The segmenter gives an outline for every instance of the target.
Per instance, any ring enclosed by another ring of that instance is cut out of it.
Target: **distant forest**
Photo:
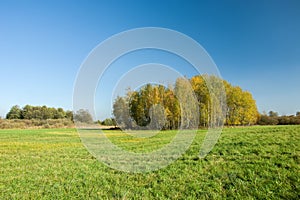
[[[37,119],[41,120],[52,119],[61,119],[65,118],[73,120],[73,115],[72,111],[66,111],[62,108],[52,108],[45,106],[35,106],[27,105],[22,108],[21,109],[18,105],[14,105],[7,114],[5,119]]]
[[[67,119],[71,121],[76,121],[86,123],[93,123],[93,119],[91,115],[87,110],[81,109],[74,113],[73,112],[68,110],[66,111],[62,108],[56,108],[44,106],[37,106],[27,105],[22,108],[19,107],[21,106],[15,105],[10,110],[6,115],[6,119],[13,120],[11,119],[28,120],[39,120],[60,119]]]

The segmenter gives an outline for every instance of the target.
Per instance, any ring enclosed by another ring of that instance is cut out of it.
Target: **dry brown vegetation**
[[[5,119],[0,119],[0,129],[31,129],[50,128],[74,128],[74,122],[69,119],[50,119],[44,120],[32,119],[28,120],[24,119],[15,119],[11,120]]]

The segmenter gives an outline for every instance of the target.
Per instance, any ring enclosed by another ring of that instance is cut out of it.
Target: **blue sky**
[[[0,93],[0,116],[4,117],[12,105],[44,105],[72,109],[72,96],[75,79],[81,64],[93,48],[110,36],[129,29],[143,27],[162,27],[172,29],[186,34],[201,44],[215,61],[223,78],[231,83],[251,92],[256,100],[260,112],[274,110],[282,114],[293,114],[300,109],[300,94],[299,90],[300,82],[300,1],[283,0],[255,1],[150,1],[64,1],[30,1],[0,0]],[[100,119],[110,115],[109,110],[103,110],[100,115]]]

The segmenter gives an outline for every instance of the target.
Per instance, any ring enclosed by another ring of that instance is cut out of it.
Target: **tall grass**
[[[43,120],[33,119],[29,120],[23,119],[13,119],[9,120],[5,119],[0,119],[0,129],[30,129],[49,128],[72,128],[74,127],[74,123],[69,119],[51,119]]]

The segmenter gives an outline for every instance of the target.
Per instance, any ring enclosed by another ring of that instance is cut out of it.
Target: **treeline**
[[[71,128],[75,126],[74,121],[79,126],[83,126],[87,124],[93,124],[94,122],[92,116],[88,110],[83,109],[77,110],[79,111],[74,112],[67,110],[66,111],[62,108],[56,108],[44,106],[37,106],[27,105],[22,108],[17,105],[13,106],[6,115],[6,119],[0,119],[0,129],[8,129],[15,128],[19,129],[30,128]]]
[[[71,111],[65,111],[64,109],[60,108],[55,108],[44,106],[35,106],[27,105],[22,108],[19,107],[21,106],[15,105],[10,110],[6,115],[6,119],[25,119],[29,120],[34,119],[40,120],[55,119],[68,119],[72,121],[73,119],[73,112]]]
[[[290,116],[282,115],[284,116],[279,116],[277,112],[271,111],[267,114],[269,115],[265,114],[260,115],[259,119],[258,120],[257,124],[262,125],[300,125],[300,112],[297,112],[296,115],[288,115]]]
[[[22,108],[19,107],[21,106],[15,105],[10,110],[6,115],[6,119],[19,119],[24,120],[22,119],[30,120],[34,119],[35,120],[39,120],[60,119],[68,119],[68,120],[77,122],[82,123],[93,123],[93,119],[91,115],[88,110],[82,109],[79,110],[73,113],[72,111],[66,110],[66,111],[62,108],[56,108],[44,106],[37,106],[27,105]]]
[[[226,81],[215,77],[206,75],[202,76],[195,76],[188,80],[184,78],[178,78],[173,89],[172,86],[167,88],[161,85],[154,85],[148,84],[137,91],[129,91],[125,97],[117,97],[114,103],[113,108],[113,114],[118,125],[124,128],[133,129],[137,127],[143,127],[169,129],[176,129],[180,127],[187,128],[207,127],[212,123],[217,124],[225,118],[226,120],[221,122],[227,125],[251,125],[256,124],[259,117],[255,101],[250,93],[237,86],[233,86]],[[219,95],[226,97],[227,110],[222,110],[224,108],[218,100]],[[222,91],[226,93],[222,95]],[[210,83],[208,88],[207,83]]]

